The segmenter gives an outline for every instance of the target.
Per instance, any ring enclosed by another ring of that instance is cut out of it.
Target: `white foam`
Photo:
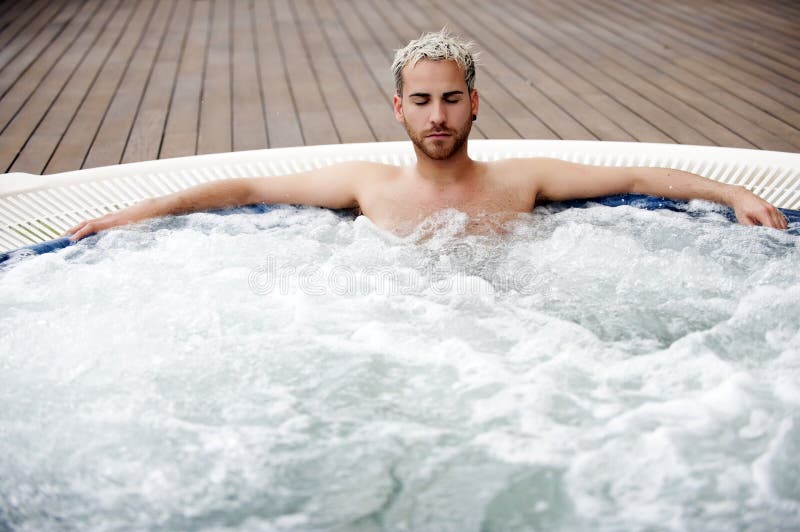
[[[447,212],[407,238],[390,235],[362,217],[352,220],[321,209],[280,208],[262,215],[191,215],[120,229],[61,251],[26,260],[0,274],[0,528],[262,528],[267,530],[372,527],[419,529],[479,528],[480,522],[571,528],[650,529],[751,528],[797,521],[796,409],[800,401],[800,276],[798,239],[775,231],[727,224],[700,204],[697,216],[604,207],[548,213],[540,209],[506,227],[506,235],[469,235],[463,215]]]

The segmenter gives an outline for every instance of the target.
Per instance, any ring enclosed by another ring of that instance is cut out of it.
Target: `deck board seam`
[[[91,82],[82,96],[66,125],[62,134],[59,140],[54,147],[44,167],[46,172],[52,161],[58,152],[60,146],[72,128],[74,121],[84,107],[87,100],[105,68],[107,63],[128,27],[135,13],[135,9],[130,9],[127,17],[120,32],[113,40],[110,44],[103,58],[93,76]],[[120,2],[104,24],[96,39],[88,50],[87,54],[83,57],[80,64],[76,70],[76,73],[80,68],[93,49],[98,40],[105,34],[111,22],[123,6],[123,2]]]

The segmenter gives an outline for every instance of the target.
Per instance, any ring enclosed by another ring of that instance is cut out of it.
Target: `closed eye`
[[[462,98],[446,98],[442,100],[445,101],[443,102],[450,104],[455,104],[460,102]],[[431,101],[427,99],[423,100],[412,100],[412,103],[416,105],[420,106],[428,104]]]

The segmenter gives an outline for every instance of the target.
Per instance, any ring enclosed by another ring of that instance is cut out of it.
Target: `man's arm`
[[[332,208],[348,208],[357,206],[358,182],[383,166],[365,162],[350,162],[301,173],[274,177],[242,178],[219,181],[194,187],[166,196],[144,200],[127,208],[93,219],[84,221],[68,230],[65,234],[71,234],[70,239],[75,241],[99,231],[155,217],[226,208],[259,203],[277,203],[310,205]]]
[[[616,194],[632,193],[643,194],[679,200],[704,199],[732,207],[739,222],[746,225],[761,225],[782,229],[787,228],[787,221],[778,209],[743,187],[721,183],[690,173],[673,169],[641,167],[609,167],[584,165],[553,159],[537,159],[535,176],[537,201],[543,199],[555,201],[597,197]]]

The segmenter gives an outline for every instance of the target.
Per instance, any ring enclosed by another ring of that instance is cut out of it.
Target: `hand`
[[[787,220],[778,209],[766,201],[760,198],[745,188],[739,186],[732,195],[730,206],[733,208],[738,221],[745,225],[759,225],[779,229],[785,229],[788,227]]]
[[[71,228],[65,232],[62,236],[70,235],[70,240],[74,242],[97,232],[119,226],[137,222],[155,215],[152,206],[152,200],[146,200],[129,207],[97,218],[86,220]]]
[[[96,218],[82,221],[82,222],[66,231],[62,236],[70,235],[70,240],[74,242],[99,231],[128,223],[119,216],[120,212],[115,212]]]

